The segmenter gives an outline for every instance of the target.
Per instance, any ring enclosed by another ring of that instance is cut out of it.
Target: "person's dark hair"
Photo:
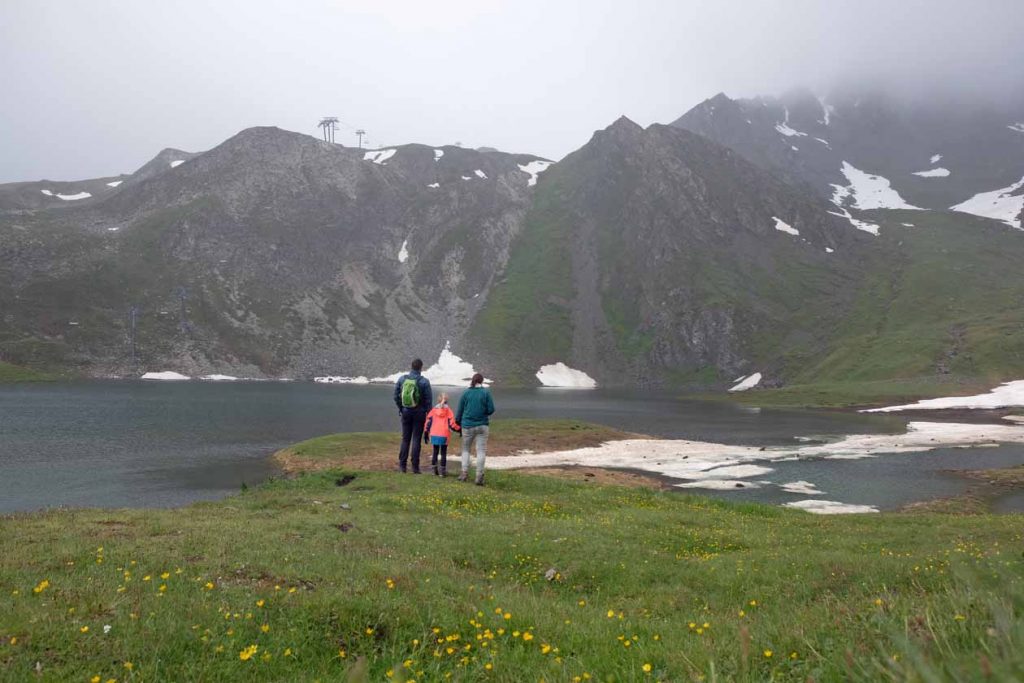
[[[483,375],[479,373],[475,373],[471,380],[471,387],[475,387],[481,385],[483,385],[484,381]]]
[[[423,364],[422,359],[417,358],[412,361],[411,365],[411,369],[418,372],[422,370]]]

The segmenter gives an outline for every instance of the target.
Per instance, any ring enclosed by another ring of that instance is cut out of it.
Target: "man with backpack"
[[[426,415],[432,406],[432,390],[429,380],[421,374],[423,362],[417,358],[411,362],[411,371],[401,376],[395,384],[394,400],[401,416],[402,438],[399,454],[399,470],[404,474],[407,470],[407,463],[411,454],[413,474],[420,474],[421,441],[423,434]]]

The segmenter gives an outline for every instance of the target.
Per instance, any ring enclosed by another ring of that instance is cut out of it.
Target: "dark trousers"
[[[439,464],[442,469],[446,469],[447,451],[448,447],[447,443],[442,445],[433,445],[433,451],[431,463],[435,469]],[[437,461],[440,453],[440,463]]]
[[[399,455],[399,469],[404,473],[407,469],[407,463],[411,454],[413,472],[418,473],[420,469],[420,461],[422,441],[425,418],[425,412],[418,410],[403,410],[401,415],[402,433],[402,440]]]

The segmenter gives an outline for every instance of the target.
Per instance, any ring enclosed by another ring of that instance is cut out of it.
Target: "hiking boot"
[[[440,470],[440,477],[444,478],[447,476],[446,467],[441,467]]]
[[[475,480],[475,485],[478,486],[484,486],[484,480],[483,476],[478,476]]]
[[[432,468],[434,476],[440,476],[439,468],[436,465]]]
[[[458,477],[458,481],[462,482],[466,482],[468,477],[468,476],[466,471],[461,471]]]

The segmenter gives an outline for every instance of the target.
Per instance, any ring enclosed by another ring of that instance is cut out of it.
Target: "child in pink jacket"
[[[439,402],[427,415],[424,430],[424,442],[433,445],[432,463],[433,473],[437,476],[446,477],[447,448],[451,431],[460,431],[460,427],[455,421],[453,412],[448,405],[448,395],[442,392]],[[440,466],[437,458],[440,454]]]

